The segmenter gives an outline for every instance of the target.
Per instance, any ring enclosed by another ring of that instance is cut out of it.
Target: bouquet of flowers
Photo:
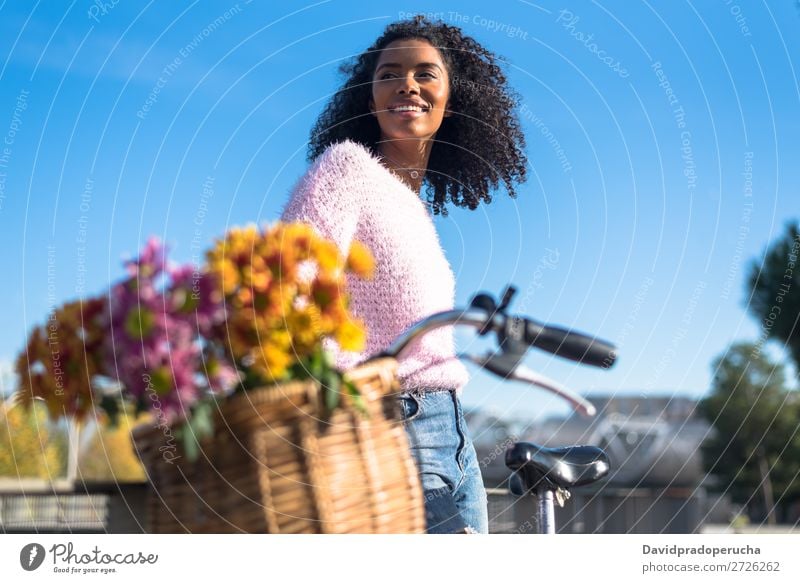
[[[345,258],[333,243],[318,236],[308,224],[279,223],[267,228],[252,226],[231,229],[208,250],[204,266],[169,264],[165,245],[151,238],[137,258],[126,262],[127,277],[114,285],[102,296],[66,304],[50,313],[47,322],[31,331],[26,348],[15,361],[23,403],[44,399],[52,418],[71,416],[81,420],[101,410],[113,421],[122,407],[132,407],[137,412],[150,412],[164,425],[184,421],[187,452],[196,451],[193,441],[210,433],[215,400],[235,392],[297,379],[318,379],[326,407],[332,411],[345,393],[358,406],[360,397],[356,388],[336,370],[324,344],[334,340],[342,350],[362,351],[365,339],[364,325],[350,314],[345,289],[346,275],[370,278],[375,267],[370,252],[356,241]]]

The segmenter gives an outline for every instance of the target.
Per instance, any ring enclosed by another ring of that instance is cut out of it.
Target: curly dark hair
[[[411,19],[390,24],[372,46],[353,60],[340,66],[340,73],[348,78],[322,112],[311,131],[308,156],[309,162],[320,155],[329,145],[348,139],[362,144],[376,155],[381,131],[377,121],[367,107],[372,95],[372,77],[381,51],[393,41],[422,38],[438,49],[447,68],[450,80],[450,109],[454,114],[446,117],[436,135],[425,176],[427,201],[435,214],[447,214],[446,204],[451,201],[455,206],[476,209],[481,202],[489,203],[493,200],[489,190],[497,189],[501,181],[512,198],[516,197],[515,184],[525,181],[527,173],[524,136],[516,113],[517,97],[508,87],[505,75],[497,63],[497,57],[459,29],[439,21],[432,22],[420,14]]]

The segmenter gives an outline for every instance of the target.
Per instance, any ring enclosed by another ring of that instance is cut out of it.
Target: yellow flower
[[[363,351],[366,337],[363,326],[356,320],[346,320],[340,323],[336,331],[336,340],[344,351]]]
[[[375,265],[374,259],[369,249],[359,241],[353,241],[351,245],[347,259],[346,268],[358,276],[370,280],[373,276]]]
[[[297,352],[302,353],[311,352],[315,346],[319,343],[322,335],[321,320],[319,309],[314,304],[310,304],[301,309],[294,309],[287,317],[287,327],[293,339],[293,344]]]
[[[265,298],[264,305],[256,304],[256,309],[263,312],[270,317],[276,319],[281,322],[285,319],[286,315],[291,312],[294,299],[297,294],[297,290],[296,286],[283,283],[277,283],[271,286]]]
[[[272,380],[280,380],[285,377],[289,366],[294,360],[293,355],[275,346],[267,344],[260,351],[253,366],[257,370],[266,378]]]
[[[252,225],[242,228],[232,228],[207,254],[209,271],[216,274],[219,282],[217,292],[223,295],[228,308],[227,337],[223,339],[234,358],[270,381],[282,380],[294,364],[302,361],[319,350],[323,337],[335,338],[344,350],[361,351],[365,343],[365,331],[362,323],[354,318],[349,311],[345,272],[361,277],[371,277],[374,271],[374,260],[368,249],[360,243],[354,243],[345,261],[335,243],[319,236],[311,225],[303,223],[278,223],[262,229]]]
[[[264,258],[268,271],[272,277],[280,281],[293,279],[296,269],[297,261],[293,253],[289,251],[282,252],[280,249],[272,249]]]
[[[337,246],[333,242],[322,239],[318,239],[314,249],[317,262],[321,271],[335,277],[338,276],[343,264],[342,258]]]
[[[232,295],[239,286],[241,282],[239,271],[235,267],[232,262],[226,259],[222,259],[211,265],[211,271],[217,275],[221,284],[223,295]]]
[[[238,308],[246,307],[249,308],[253,303],[254,299],[254,295],[251,288],[245,287],[237,291],[239,292],[232,298],[234,306]]]
[[[280,247],[283,252],[290,251],[300,258],[307,259],[313,251],[313,244],[317,237],[310,225],[303,223],[291,223],[284,226],[280,242]]]

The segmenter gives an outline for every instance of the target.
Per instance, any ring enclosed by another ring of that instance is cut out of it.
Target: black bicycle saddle
[[[544,482],[544,486],[550,489],[559,487],[567,490],[592,483],[607,475],[610,467],[608,455],[601,449],[591,446],[577,446],[558,448],[547,448],[531,443],[519,442],[512,445],[506,452],[506,466],[517,473],[522,480],[525,491],[535,488]]]

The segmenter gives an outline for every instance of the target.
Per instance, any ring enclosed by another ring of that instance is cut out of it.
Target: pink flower
[[[109,318],[112,334],[112,346],[107,355],[109,368],[128,394],[144,409],[158,409],[169,418],[185,416],[192,404],[205,395],[227,391],[238,378],[233,368],[221,356],[211,353],[212,346],[203,344],[202,338],[224,321],[225,311],[220,297],[215,297],[212,284],[207,275],[198,273],[190,266],[167,267],[165,247],[155,238],[150,238],[137,259],[126,262],[129,278],[113,286],[110,291]],[[162,279],[164,284],[160,288],[156,282]]]

